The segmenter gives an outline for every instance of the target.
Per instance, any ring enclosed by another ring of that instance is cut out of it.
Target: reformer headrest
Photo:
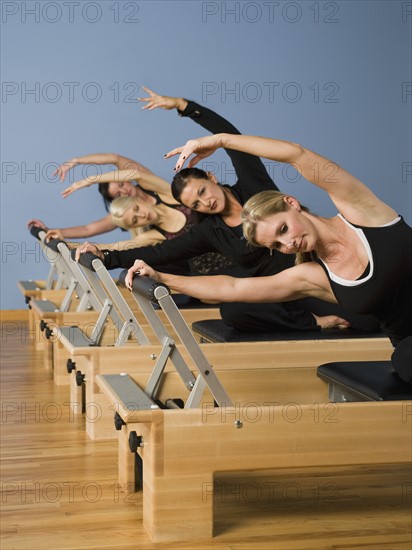
[[[55,252],[59,252],[58,248],[58,244],[62,243],[63,244],[67,247],[67,243],[63,240],[59,239],[52,239],[48,241],[45,241],[44,244],[49,248]]]
[[[133,291],[141,295],[150,301],[157,303],[157,299],[155,295],[156,288],[164,288],[169,295],[171,290],[165,284],[157,282],[157,281],[151,278],[143,276],[135,276],[133,280]],[[120,274],[118,279],[120,284],[125,285],[125,279],[127,274],[127,270],[123,270]]]
[[[84,252],[86,253],[81,253],[79,257],[79,263],[84,267],[92,271],[95,271],[92,263],[95,259],[100,260],[100,258],[96,255],[90,252]],[[74,261],[75,259],[76,249],[72,249],[71,252],[71,256]]]

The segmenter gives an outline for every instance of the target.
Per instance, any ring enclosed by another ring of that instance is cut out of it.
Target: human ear
[[[213,173],[208,171],[207,173],[206,171],[208,179],[213,183],[216,184],[218,184],[218,182],[216,178]]]
[[[301,206],[298,200],[291,196],[285,196],[284,199],[285,203],[290,207],[295,208],[299,213],[301,210]]]

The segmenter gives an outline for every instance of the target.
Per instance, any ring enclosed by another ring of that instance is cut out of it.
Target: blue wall
[[[23,300],[16,287],[16,279],[45,278],[48,267],[26,229],[27,220],[36,216],[52,227],[75,225],[103,217],[105,211],[96,189],[90,188],[62,200],[60,193],[65,186],[51,176],[54,166],[72,157],[94,152],[118,152],[142,162],[170,181],[174,162],[162,160],[164,153],[189,139],[204,134],[189,120],[179,119],[174,112],[144,112],[134,98],[144,95],[142,84],[162,93],[193,98],[218,111],[245,132],[297,141],[335,160],[362,179],[411,223],[411,119],[412,91],[411,58],[412,1],[266,1],[262,2],[142,1],[53,1],[2,2],[1,203],[1,309],[23,308]],[[295,194],[317,213],[331,215],[335,210],[326,196],[286,169],[271,163],[267,166],[283,189]],[[234,181],[225,155],[218,153],[208,163],[222,181]],[[74,179],[82,177],[82,168],[75,168]]]

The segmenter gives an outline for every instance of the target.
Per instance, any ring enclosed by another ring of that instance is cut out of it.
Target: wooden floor
[[[45,370],[40,352],[35,352],[22,323],[2,323],[1,366],[1,392],[2,408],[1,443],[1,550],[135,549],[202,550],[320,550],[325,549],[412,550],[412,480],[410,468],[402,467],[345,468],[301,471],[289,470],[276,475],[266,472],[217,476],[215,482],[215,537],[202,542],[152,543],[142,527],[141,493],[126,495],[117,484],[116,443],[108,441],[90,441],[84,432],[83,419],[70,417],[68,387],[54,385],[51,372]],[[210,487],[203,487],[204,499],[210,498]]]

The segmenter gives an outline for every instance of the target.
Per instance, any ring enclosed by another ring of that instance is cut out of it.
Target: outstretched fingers
[[[167,154],[163,157],[167,159],[177,155],[179,155],[178,159],[175,166],[174,171],[178,171],[182,169],[185,163],[193,153],[195,148],[193,144],[188,142],[185,146],[181,146],[167,153]],[[188,167],[190,168],[196,165],[200,161],[202,157],[196,154],[193,158],[188,161]]]
[[[164,97],[160,96],[150,89],[144,86],[142,86],[142,88],[148,95],[149,93],[149,97],[139,97],[137,101],[146,103],[147,104],[141,108],[144,110],[153,110],[159,107],[162,107],[162,102],[163,98]]]
[[[71,186],[70,186],[61,192],[61,194],[63,198],[66,198],[76,190],[73,186],[72,184]]]

